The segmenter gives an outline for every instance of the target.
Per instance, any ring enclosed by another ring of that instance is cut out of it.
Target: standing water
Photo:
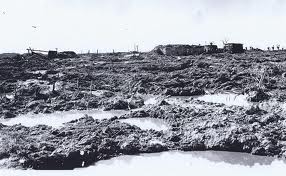
[[[240,106],[247,107],[251,105],[251,103],[247,101],[247,95],[238,94],[232,93],[220,93],[218,94],[210,94],[199,96],[173,96],[165,98],[158,96],[147,96],[145,100],[145,105],[155,105],[159,103],[160,101],[164,99],[167,103],[174,105],[178,105],[184,107],[188,107],[203,108],[203,105],[195,103],[192,103],[192,99],[211,103],[215,103],[224,104],[228,106]]]
[[[154,175],[175,176],[173,175],[184,176],[196,175],[205,176],[215,175],[226,176],[257,175],[261,176],[278,175],[284,175],[286,167],[285,161],[280,160],[268,157],[254,156],[249,154],[228,152],[202,151],[204,152],[167,152],[152,154],[144,154],[137,156],[122,156],[108,160],[99,161],[93,166],[77,169],[70,171],[51,171],[29,170],[26,171],[22,170],[0,170],[1,176],[51,176],[49,175],[58,176],[68,175],[71,176],[91,176],[89,175],[104,176],[114,175],[119,176],[139,176]]]
[[[101,110],[87,110],[83,111],[74,110],[70,111],[56,112],[49,114],[33,114],[31,113],[23,115],[20,115],[17,117],[10,119],[1,120],[0,123],[4,124],[5,125],[10,125],[21,124],[28,127],[39,125],[46,125],[51,126],[57,128],[61,126],[65,123],[74,120],[78,119],[85,116],[85,114],[91,116],[96,119],[107,119],[116,116],[120,116],[128,113],[128,111],[120,110],[105,111]]]
[[[250,104],[247,100],[247,95],[242,95],[230,93],[231,94],[224,93],[226,94],[214,94],[204,95],[197,98],[197,100],[213,103],[219,103],[224,104],[230,106],[234,105],[235,106],[249,106]]]

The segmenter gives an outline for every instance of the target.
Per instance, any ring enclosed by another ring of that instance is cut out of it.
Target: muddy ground
[[[135,154],[147,152],[157,152],[169,150],[219,150],[245,152],[259,155],[285,157],[286,145],[286,137],[284,112],[281,107],[274,107],[261,110],[258,106],[248,107],[228,106],[195,101],[205,108],[185,107],[169,104],[164,101],[150,106],[144,106],[144,95],[175,96],[195,96],[209,93],[228,92],[234,92],[240,94],[248,94],[248,102],[263,102],[273,100],[284,103],[286,98],[286,51],[271,52],[249,51],[243,54],[233,54],[223,53],[207,55],[177,57],[171,56],[163,56],[152,52],[135,55],[127,53],[80,55],[76,58],[64,58],[48,59],[40,55],[32,55],[4,54],[0,55],[0,100],[0,118],[13,118],[20,114],[32,113],[50,113],[57,111],[82,110],[100,108],[107,110],[116,109],[129,109],[143,108],[139,111],[133,111],[129,114],[107,120],[95,120],[89,116],[67,123],[64,127],[57,129],[43,125],[32,127],[25,127],[21,125],[7,126],[0,124],[0,159],[6,162],[1,162],[3,167],[44,169],[72,169],[76,167],[85,167],[97,161],[124,154]],[[164,119],[170,126],[169,131],[142,130],[138,127],[117,121],[123,118],[143,118],[145,117]]]

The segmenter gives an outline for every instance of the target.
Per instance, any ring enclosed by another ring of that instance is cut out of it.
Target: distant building
[[[58,55],[57,51],[50,51],[52,50],[48,51],[48,58],[51,59],[57,58],[57,53]]]
[[[215,53],[219,52],[218,51],[218,49],[217,45],[209,44],[211,45],[205,45],[204,48],[204,52],[208,54]]]
[[[195,55],[204,53],[204,46],[196,45],[160,45],[156,47],[155,47],[154,51],[158,53],[158,54],[170,56],[182,56]]]
[[[244,51],[243,44],[237,43],[228,43],[224,45],[224,49],[226,52],[235,53],[243,53]]]

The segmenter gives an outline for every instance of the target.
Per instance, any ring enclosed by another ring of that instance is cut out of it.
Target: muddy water
[[[165,100],[168,103],[172,105],[175,105],[184,107],[188,107],[199,108],[199,109],[203,108],[203,105],[194,103],[191,103],[191,99],[195,98],[194,97],[186,96],[180,96],[182,97],[176,96],[172,96],[174,97],[170,97]]]
[[[191,107],[202,108],[203,106],[199,104],[191,103],[190,104],[190,99],[195,97],[185,96],[177,96],[167,97],[153,96],[149,95],[145,97],[145,99],[144,104],[148,106],[149,105],[157,105],[163,100],[164,100],[168,103],[172,105],[176,105],[184,107]]]
[[[129,111],[120,110],[106,111],[98,110],[94,110],[78,111],[74,110],[74,111],[61,112],[57,112],[50,114],[31,114],[20,115],[16,118],[4,120],[0,120],[0,123],[7,125],[21,124],[25,126],[33,126],[41,124],[52,126],[56,128],[61,126],[65,123],[82,117],[86,114],[95,118],[95,119],[99,119],[110,118],[116,116],[120,116],[129,113]],[[174,105],[178,105],[184,107],[202,108],[205,106],[191,100],[198,100],[206,102],[224,104],[228,106],[234,105],[239,106],[247,107],[255,104],[251,103],[247,101],[247,95],[241,95],[230,93],[226,93],[224,94],[212,94],[194,97],[165,97],[150,95],[146,96],[144,104],[148,106],[158,105],[163,99],[170,104]],[[165,123],[157,119],[127,119],[122,121],[124,121],[129,123],[133,125],[136,125],[143,129],[166,130],[167,126]],[[271,110],[271,108],[279,107],[282,110],[286,111],[286,103],[280,103],[276,101],[268,101],[257,104],[261,109],[267,110]],[[100,91],[95,93],[101,93]]]
[[[168,124],[164,121],[160,119],[144,118],[134,118],[130,119],[123,119],[119,121],[124,122],[133,125],[137,126],[142,129],[145,130],[154,129],[152,130],[162,131],[160,130],[165,131],[169,129],[169,128]]]
[[[148,96],[145,100],[144,104],[147,105],[155,105],[160,103],[163,99],[170,104],[174,105],[178,105],[184,107],[191,107],[202,108],[204,107],[200,104],[194,103],[193,104],[191,100],[198,100],[211,103],[215,103],[224,104],[228,106],[240,106],[247,107],[251,105],[251,103],[247,101],[247,95],[236,94],[232,93],[222,93],[218,94],[210,94],[199,96],[176,96],[165,98],[157,96]]]
[[[214,103],[218,103],[223,104],[230,106],[234,105],[235,106],[244,106],[244,107],[252,105],[247,101],[247,95],[242,95],[230,93],[226,93],[224,94],[213,94],[200,96],[197,98],[195,99],[202,101]]]
[[[109,111],[97,110],[91,110],[79,111],[73,110],[75,111],[56,112],[51,114],[31,114],[33,113],[23,115],[19,115],[18,117],[10,119],[5,120],[1,120],[0,123],[2,123],[5,125],[11,125],[20,124],[20,123],[24,126],[28,126],[28,127],[37,125],[42,124],[51,126],[57,128],[61,126],[65,123],[82,117],[86,114],[95,118],[96,119],[101,119],[110,118],[116,116],[120,116],[128,113],[128,111],[118,110]]]
[[[159,97],[161,96],[155,95],[146,95],[144,98],[144,104],[147,105],[154,105],[158,104],[161,98]]]
[[[239,106],[243,107],[258,106],[262,109],[267,111],[271,111],[274,108],[280,108],[280,109],[285,111],[286,109],[286,103],[277,101],[278,100],[272,99],[270,100],[257,103],[258,102],[251,102],[247,101],[247,95],[238,94],[230,93],[222,93],[220,94],[209,94],[200,96],[188,97],[170,97],[165,100],[170,104],[177,105],[179,105],[185,107],[192,107],[201,108],[205,107],[202,104],[192,103],[192,100],[198,100],[210,103],[223,104],[227,106]]]
[[[185,176],[195,175],[206,176],[214,175],[225,176],[257,175],[261,176],[278,175],[284,175],[286,167],[285,161],[280,160],[268,157],[254,156],[249,154],[226,152],[205,151],[203,152],[167,152],[152,154],[144,154],[137,156],[122,156],[108,160],[98,162],[93,166],[77,169],[70,171],[49,171],[29,170],[25,171],[21,170],[0,170],[0,175],[3,176],[60,176],[64,175],[75,176],[81,175],[82,176],[92,176],[90,175],[105,176],[113,175],[120,176],[138,176],[155,175],[172,176],[176,175]]]
[[[57,112],[49,114],[33,114],[31,113],[23,115],[19,115],[18,117],[10,119],[0,120],[0,123],[4,123],[2,124],[11,126],[9,125],[21,124],[28,127],[39,125],[41,125],[39,124],[51,126],[55,128],[58,128],[64,125],[64,123],[84,117],[86,114],[93,117],[95,119],[107,119],[111,118],[115,116],[120,116],[129,113],[129,111],[121,110],[104,111],[102,110],[90,110],[80,111],[72,110],[74,111],[58,112]],[[166,122],[160,119],[143,118],[139,119],[137,118],[133,118],[135,119],[126,119],[120,120],[120,121],[131,124],[131,125],[135,125],[144,130],[153,129],[159,131],[163,130],[164,131],[169,129],[169,127]]]

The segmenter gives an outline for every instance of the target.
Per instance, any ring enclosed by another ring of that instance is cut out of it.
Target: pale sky
[[[156,45],[163,44],[203,44],[213,42],[221,46],[222,40],[226,39],[230,42],[242,42],[247,46],[260,47],[264,49],[268,46],[279,44],[286,48],[286,16],[286,1],[282,0],[0,0],[0,53],[5,52],[25,52],[25,49],[29,47],[46,50],[58,48],[61,50],[73,50],[79,52],[96,52],[97,48],[100,52],[122,51],[132,50],[136,43],[141,51],[147,51],[153,49]]]

